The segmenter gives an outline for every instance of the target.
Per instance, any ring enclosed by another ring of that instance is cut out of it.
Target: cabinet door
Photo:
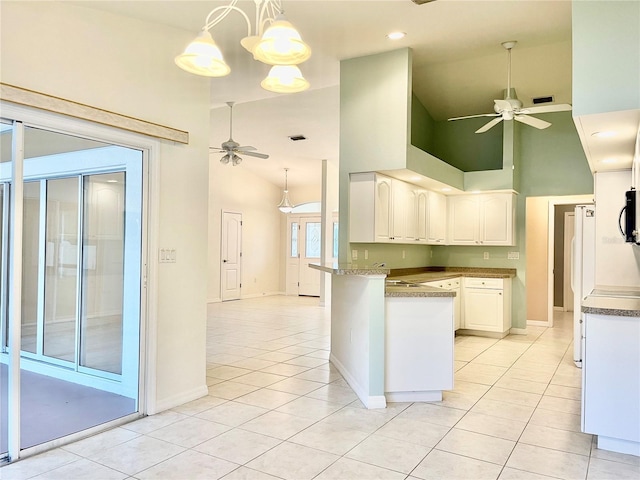
[[[399,209],[394,207],[394,220],[396,215],[402,216],[403,222],[403,230],[401,235],[396,236],[394,231],[394,238],[396,241],[401,240],[405,243],[415,242],[417,238],[417,193],[415,189],[412,185],[403,183],[402,194],[401,192],[402,202]]]
[[[480,242],[485,245],[513,245],[513,194],[488,194],[481,197],[480,209],[481,213],[480,234]]]
[[[425,190],[418,190],[416,193],[416,240],[422,243],[426,243],[428,240],[428,214],[429,216],[428,202],[429,192]]]
[[[469,329],[499,332],[502,333],[503,319],[503,296],[501,290],[470,288],[465,288],[464,293],[464,328]]]
[[[415,213],[415,207],[411,208],[411,202],[409,202],[409,197],[412,192],[410,192],[409,185],[401,181],[396,180],[392,180],[391,189],[392,200],[391,205],[392,210],[391,215],[391,221],[390,238],[392,242],[403,243],[407,242],[407,229],[408,209],[412,209]]]
[[[456,245],[476,245],[478,242],[479,220],[479,199],[477,195],[461,195],[448,197],[449,205],[449,223],[448,221],[449,244]]]
[[[375,201],[375,242],[387,242],[391,240],[392,210],[392,188],[391,179],[383,176],[376,176]]]
[[[428,194],[428,212],[427,239],[428,243],[437,244],[444,244],[445,242],[447,219],[447,200],[444,195],[430,191]]]

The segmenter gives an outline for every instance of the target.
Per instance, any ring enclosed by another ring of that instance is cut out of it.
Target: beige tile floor
[[[252,480],[275,479],[297,480],[436,479],[640,479],[640,458],[597,450],[591,436],[580,433],[580,372],[571,362],[571,318],[560,313],[555,329],[529,327],[527,336],[509,336],[501,340],[473,337],[456,337],[456,390],[445,393],[443,402],[390,404],[385,410],[366,410],[328,359],[330,322],[326,309],[319,307],[317,298],[267,297],[209,305],[207,352],[209,396],[162,413],[10,465],[0,469],[0,479],[199,479]]]

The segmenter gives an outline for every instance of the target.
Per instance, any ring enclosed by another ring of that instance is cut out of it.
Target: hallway
[[[597,450],[591,436],[580,433],[580,370],[573,365],[571,355],[572,328],[570,315],[559,314],[555,328],[529,327],[527,336],[512,335],[500,340],[477,337],[456,337],[456,390],[446,393],[443,402],[390,404],[386,410],[366,410],[336,370],[328,363],[330,323],[327,310],[317,306],[317,298],[275,296],[209,305],[207,361],[208,396],[179,407],[11,465],[0,470],[1,480],[34,478],[185,479],[200,478],[234,480],[303,479],[545,479],[637,479],[640,474],[640,458]]]

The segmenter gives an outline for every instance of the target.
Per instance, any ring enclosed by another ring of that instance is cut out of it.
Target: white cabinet
[[[455,278],[451,279],[447,279],[423,283],[423,285],[454,291],[456,294],[453,307],[454,313],[454,330],[460,329],[462,325],[463,311],[463,298],[460,278]]]
[[[464,329],[498,333],[505,336],[511,327],[511,279],[489,278],[474,278],[466,277],[464,281],[463,296],[464,300],[463,307],[464,311],[462,328]]]
[[[448,208],[449,216],[448,227],[448,243],[452,245],[514,245],[515,235],[515,208],[514,193],[492,193],[490,194],[480,194],[452,196],[448,198]]]
[[[583,313],[584,323],[584,336],[583,367],[582,430],[586,433],[598,435],[598,448],[634,455],[640,455],[640,318],[631,316],[621,316]]]
[[[425,190],[417,190],[415,196],[416,194],[416,241],[423,243],[427,243],[428,239],[428,221],[429,209],[428,199],[430,191]]]
[[[350,179],[350,189],[349,208],[350,242],[375,243],[412,243],[416,241],[417,235],[417,192],[413,185],[372,172],[351,174]]]
[[[427,239],[427,243],[444,245],[446,240],[447,212],[447,201],[445,196],[436,192],[430,191],[428,193],[428,202]]]

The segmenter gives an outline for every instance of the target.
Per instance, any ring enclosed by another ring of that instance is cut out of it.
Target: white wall
[[[277,209],[282,193],[280,188],[253,174],[241,164],[237,166],[224,165],[219,162],[220,155],[216,153],[211,155],[209,177],[209,246],[208,269],[209,274],[208,295],[208,302],[220,301],[220,264],[221,214],[222,210],[242,214],[243,225],[242,232],[242,255],[241,278],[242,283],[241,298],[247,298],[284,292],[284,284],[280,279],[280,272],[284,267],[282,232],[286,225],[286,217]]]
[[[194,34],[62,2],[3,2],[1,6],[0,43],[2,63],[0,81],[187,131],[191,134],[189,146],[160,140],[158,163],[150,166],[153,174],[150,189],[155,202],[150,205],[150,213],[158,222],[149,228],[150,246],[177,249],[176,264],[157,264],[157,250],[150,251],[150,284],[158,292],[149,305],[150,353],[147,410],[152,413],[206,394],[206,371],[205,340],[207,268],[203,259],[207,257],[207,206],[208,172],[209,80],[187,74],[174,66],[173,58]]]
[[[637,289],[640,285],[640,246],[625,242],[619,230],[618,221],[620,210],[625,204],[624,192],[630,189],[631,183],[631,170],[595,173],[596,233],[596,287],[631,287]]]

